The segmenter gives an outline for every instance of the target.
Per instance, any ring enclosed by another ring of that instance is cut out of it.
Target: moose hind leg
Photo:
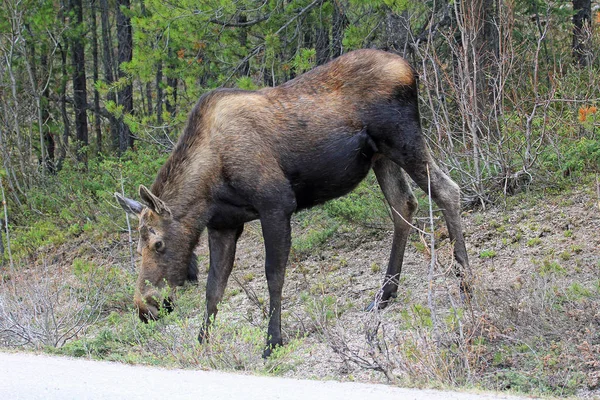
[[[207,282],[206,291],[206,310],[203,324],[198,339],[201,343],[208,338],[209,329],[212,321],[216,317],[218,304],[222,300],[225,289],[234,264],[236,247],[236,243],[243,231],[243,225],[235,229],[224,229],[220,230],[212,229],[208,229],[210,260],[210,265]]]
[[[387,143],[381,147],[384,154],[403,168],[425,193],[429,193],[429,187],[431,187],[431,195],[436,204],[441,208],[447,225],[450,238],[454,243],[454,257],[459,265],[455,266],[456,275],[461,278],[461,288],[464,294],[468,293],[468,284],[470,271],[460,215],[460,189],[457,184],[448,177],[439,167],[432,158],[429,152],[420,128],[419,118],[416,106],[412,106],[401,110],[404,114],[403,127],[401,132],[386,131]]]
[[[444,173],[430,156],[426,161],[407,166],[407,171],[419,186],[427,193],[431,187],[431,196],[434,201],[442,210],[447,226],[450,239],[454,244],[454,256],[458,264],[455,267],[455,275],[461,279],[461,293],[464,295],[470,295],[470,270],[463,232],[460,214],[460,187]]]
[[[410,224],[418,205],[415,197],[406,179],[404,172],[400,166],[387,158],[381,158],[374,163],[373,168],[379,184],[390,207],[393,216],[394,230],[393,240],[390,257],[384,281],[382,287],[381,298],[374,301],[367,307],[367,312],[376,307],[383,308],[387,306],[391,298],[395,298],[397,294],[399,279],[407,241],[410,231]]]

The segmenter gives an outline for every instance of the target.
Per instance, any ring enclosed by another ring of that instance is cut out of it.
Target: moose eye
[[[157,241],[156,243],[155,241],[154,247],[155,251],[160,252],[163,250],[164,250],[164,243],[161,241]]]

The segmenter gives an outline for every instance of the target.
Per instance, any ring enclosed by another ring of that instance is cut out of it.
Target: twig
[[[234,281],[240,286],[247,296],[249,300],[253,303],[260,309],[262,313],[264,318],[268,318],[268,313],[264,304],[262,304],[257,295],[253,290],[242,283],[238,277],[234,274],[232,274]]]
[[[220,25],[226,27],[247,27],[252,26],[269,19],[271,15],[271,13],[268,14],[251,21],[241,22],[219,21],[221,20],[215,19],[209,19],[209,22]]]
[[[597,173],[596,176],[596,181],[597,199],[597,205],[600,211],[600,183],[599,178]]]
[[[2,200],[4,216],[4,225],[6,238],[7,248],[10,263],[11,273],[15,273],[10,243],[8,216],[7,202],[6,200],[4,188],[2,179],[0,176],[0,187],[2,196]]]
[[[408,225],[420,233],[426,235],[430,235],[430,233],[423,230],[417,227],[410,222],[406,220],[402,214],[397,211],[394,207],[390,205],[391,209]]]
[[[326,0],[315,0],[310,4],[305,7],[305,8],[301,10],[293,17],[286,23],[278,29],[275,33],[276,36],[280,33],[298,18],[314,8],[324,2]]]
[[[126,219],[128,231],[128,239],[130,255],[131,271],[131,272],[135,272],[135,259],[133,251],[133,242],[132,237],[131,226],[129,216],[129,215],[126,211]],[[120,176],[120,181],[122,193],[123,196],[125,196],[124,189],[122,171],[121,169],[119,170]]]
[[[430,248],[431,253],[431,257],[428,276],[428,306],[430,310],[432,323],[436,344],[438,347],[441,342],[439,335],[438,328],[437,318],[433,301],[433,287],[434,271],[436,263],[435,241],[434,232],[433,205],[431,193],[431,181],[430,177],[429,164],[426,165],[428,180],[428,189],[429,211],[431,233],[429,233],[431,240]]]

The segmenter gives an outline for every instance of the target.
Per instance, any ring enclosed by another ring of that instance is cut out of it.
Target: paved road
[[[153,399],[242,400],[333,400],[337,399],[350,400],[481,400],[516,399],[516,397],[406,389],[381,385],[324,381],[313,381],[231,374],[209,371],[174,370],[77,359],[16,353],[0,353],[0,399],[48,399],[138,399],[149,400]]]

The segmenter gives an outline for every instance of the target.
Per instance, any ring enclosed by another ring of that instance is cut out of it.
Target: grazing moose
[[[443,211],[458,264],[456,272],[460,278],[469,267],[460,219],[460,191],[458,186],[442,172],[430,155],[420,128],[415,74],[407,62],[399,56],[376,50],[358,50],[339,57],[280,86],[254,91],[219,89],[203,95],[190,114],[186,127],[169,158],[160,171],[150,190],[140,185],[141,203],[115,194],[125,211],[138,215],[140,238],[138,250],[142,258],[134,301],[143,320],[158,318],[160,306],[170,309],[172,300],[160,298],[161,287],[183,285],[186,280],[196,280],[197,268],[193,251],[203,230],[208,227],[210,262],[206,291],[206,314],[199,340],[204,339],[211,320],[215,316],[233,266],[237,242],[247,221],[260,219],[266,253],[265,268],[270,298],[267,347],[263,356],[268,357],[274,346],[281,345],[281,302],[285,271],[291,240],[290,220],[293,213],[349,193],[373,169],[387,201],[401,216],[393,213],[394,232],[392,248],[379,307],[384,307],[389,299],[395,297],[411,220],[418,205],[403,170],[427,193],[430,184],[432,198]],[[463,279],[461,288],[468,288]]]

